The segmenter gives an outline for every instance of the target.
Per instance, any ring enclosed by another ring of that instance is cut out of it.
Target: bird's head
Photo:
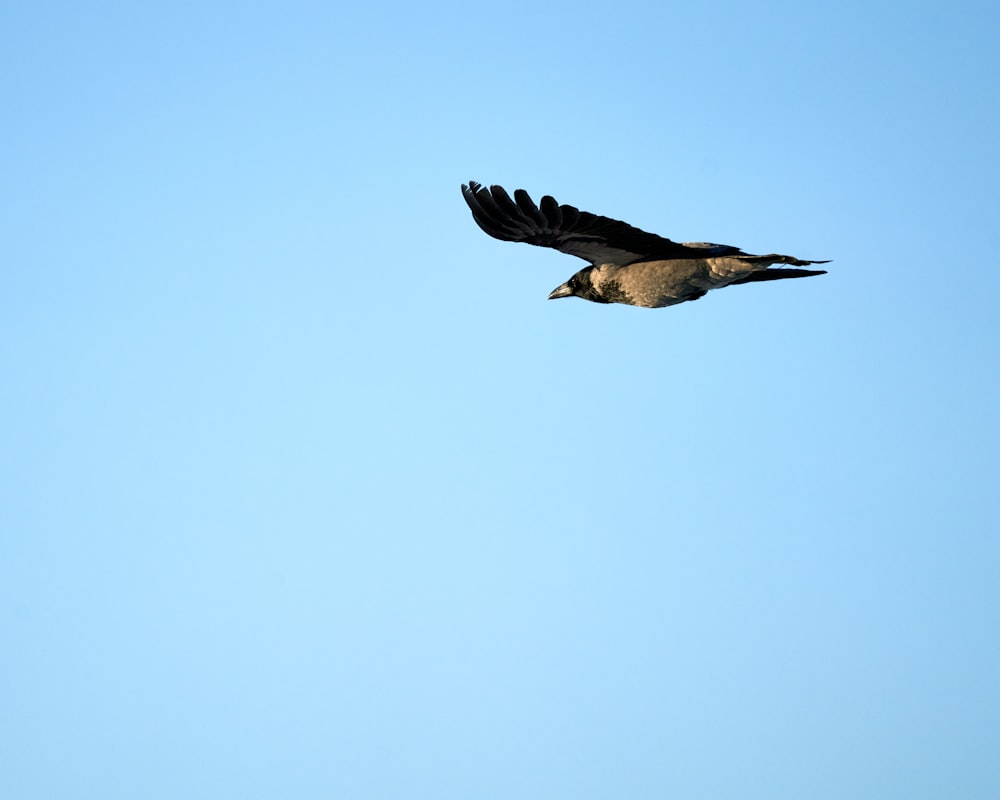
[[[594,267],[587,267],[574,275],[566,282],[557,287],[549,294],[548,299],[556,299],[565,297],[576,296],[593,302],[604,303],[610,302],[601,295],[599,291],[594,285],[592,278]]]

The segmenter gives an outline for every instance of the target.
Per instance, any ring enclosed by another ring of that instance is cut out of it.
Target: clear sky
[[[6,3],[0,28],[0,369],[0,796],[7,798],[434,798],[767,798],[995,798],[1000,796],[1000,424],[998,4],[990,2],[566,2],[540,3]],[[544,298],[584,263],[552,251],[490,240],[474,224],[458,189],[468,179],[525,189],[683,241],[707,240],[833,262],[826,277],[728,288],[696,302],[658,311]]]

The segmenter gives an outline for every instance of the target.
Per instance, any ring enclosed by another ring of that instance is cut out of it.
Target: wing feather
[[[539,208],[524,189],[515,190],[513,199],[500,185],[485,187],[474,181],[462,186],[463,195],[477,223],[489,236],[506,241],[518,241],[555,249],[581,258],[593,264],[613,264],[621,266],[639,261],[701,257],[741,252],[736,248],[720,245],[689,246],[641,230],[621,221],[581,211],[573,206],[558,204],[551,196],[544,196]]]
[[[540,204],[540,211],[544,214],[546,221],[546,226],[550,228],[558,228],[562,225],[563,219],[561,208],[557,202],[550,196],[547,195],[542,197]]]

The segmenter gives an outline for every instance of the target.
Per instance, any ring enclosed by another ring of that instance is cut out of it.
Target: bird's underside
[[[697,299],[711,290],[735,284],[819,275],[826,271],[789,268],[770,269],[773,264],[784,264],[799,267],[828,262],[802,260],[782,254],[752,255],[734,247],[711,243],[680,243],[640,230],[620,221],[584,212],[545,196],[537,206],[523,189],[515,190],[513,200],[501,186],[484,187],[473,181],[461,189],[477,224],[490,236],[506,241],[522,242],[555,249],[581,258],[591,263],[549,294],[550,299],[573,296],[601,303],[618,303],[646,307],[662,307]]]

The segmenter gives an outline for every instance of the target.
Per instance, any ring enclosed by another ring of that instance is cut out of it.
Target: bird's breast
[[[734,258],[717,257],[702,259],[678,259],[638,262],[624,266],[603,265],[594,270],[592,278],[595,288],[611,301],[645,307],[663,307],[696,299],[709,290],[727,285],[752,271],[747,265]]]

